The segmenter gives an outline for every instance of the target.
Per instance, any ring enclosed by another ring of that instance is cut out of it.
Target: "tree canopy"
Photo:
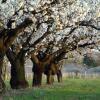
[[[34,73],[33,85],[41,82],[41,78],[40,76],[40,80],[35,79],[37,76],[39,72],[37,71],[41,71],[41,75],[47,67],[44,66],[49,66],[48,74],[46,74],[47,76],[47,80],[49,81],[50,76],[53,72],[54,74],[54,69],[57,70],[58,63],[62,60],[66,58],[67,53],[68,53],[74,50],[81,52],[81,48],[95,48],[100,47],[100,0],[86,0],[88,1],[80,0],[29,0],[1,0],[0,3],[0,65],[1,63],[0,70],[0,75],[2,74],[2,70],[3,60],[5,55],[7,56],[12,66],[11,71],[12,78],[11,79],[11,84],[12,88],[20,88],[23,84],[23,87],[29,86],[23,83],[27,83],[25,79],[25,77],[19,77],[21,76],[25,76],[24,69],[25,57],[31,58],[33,62],[35,65],[37,72],[33,71]],[[1,77],[0,77],[1,87],[1,91],[4,86],[4,83]],[[76,50],[80,47],[80,51]],[[39,59],[43,56],[43,60]],[[14,87],[14,86],[16,82],[16,87]],[[42,70],[40,66],[42,66]],[[46,63],[43,62],[45,61]],[[23,73],[20,72],[22,71]]]

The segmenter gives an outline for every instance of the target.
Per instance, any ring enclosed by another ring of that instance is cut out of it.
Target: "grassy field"
[[[12,90],[8,88],[5,94],[2,95],[2,99],[5,100],[100,100],[100,80],[98,79],[64,79],[62,83],[58,83],[56,82],[51,86],[45,85],[44,83],[41,87],[33,88],[31,87],[27,89],[23,90]]]

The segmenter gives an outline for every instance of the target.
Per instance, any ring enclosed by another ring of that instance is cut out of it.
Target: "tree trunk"
[[[25,78],[25,70],[24,65],[25,61],[24,57],[25,59],[25,51],[24,53],[23,48],[18,54],[14,53],[11,49],[8,49],[7,53],[6,51],[6,54],[10,62],[11,66],[11,77],[10,84],[12,89],[15,89],[24,88],[28,87],[28,83]]]
[[[40,73],[34,72],[33,81],[32,86],[40,86],[42,82],[42,72]]]
[[[44,68],[43,64],[39,61],[37,57],[33,55],[31,58],[31,60],[33,64],[33,69],[32,67],[33,75],[33,79],[32,86],[40,86],[42,82],[42,75]]]
[[[11,87],[14,89],[27,88],[28,87],[28,83],[25,78],[25,74],[24,63],[19,60],[21,59],[17,59],[15,63],[15,66],[12,66],[11,71],[11,77],[10,84],[11,82]]]
[[[46,74],[47,78],[47,84],[53,84],[54,80],[54,78],[52,74],[52,71],[49,71],[47,75]]]
[[[42,82],[42,74],[43,72],[42,65],[38,63],[35,63],[32,59],[33,65],[33,69],[32,70],[34,74],[33,75],[33,79],[32,86],[40,86]]]
[[[25,78],[25,73],[24,64],[22,64],[20,63],[20,59],[16,59],[18,60],[15,60],[11,66],[11,77],[10,84],[12,89],[16,89],[29,87],[28,86],[28,84]]]
[[[0,92],[1,92],[5,89],[5,85],[3,80],[2,77],[2,72],[3,62],[4,56],[0,51]]]
[[[51,75],[51,82],[53,85],[54,81],[54,75]]]
[[[58,70],[57,75],[58,82],[62,82],[62,74],[61,70]]]
[[[25,78],[25,70],[23,64],[22,64],[18,61],[14,64],[16,65],[12,65],[11,68],[11,77],[10,84],[12,89],[14,89],[27,88],[28,87],[28,83]]]
[[[51,75],[47,75],[47,84],[53,84],[54,80],[54,77]]]
[[[17,73],[15,65],[11,65],[11,74],[10,85],[12,89],[17,89],[18,87],[18,80]]]

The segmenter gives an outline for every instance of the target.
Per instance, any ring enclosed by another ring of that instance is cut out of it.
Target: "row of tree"
[[[26,79],[25,78],[25,62],[27,58],[31,59],[31,60],[33,64],[33,70],[32,68],[33,74],[33,81],[32,86],[37,86],[41,85],[42,79],[42,74],[44,73],[47,77],[47,83],[50,84],[53,82],[53,75],[57,75],[58,77],[58,81],[60,82],[62,77],[61,68],[60,64],[62,60],[67,58],[66,56],[70,51],[77,50],[77,48],[92,47],[92,48],[100,42],[97,38],[100,28],[98,24],[98,20],[94,18],[90,18],[89,20],[84,20],[82,19],[78,20],[78,18],[82,16],[77,12],[77,19],[73,18],[74,14],[76,17],[76,14],[72,13],[66,15],[66,10],[63,14],[63,10],[65,9],[67,10],[66,4],[67,2],[67,6],[71,7],[71,6],[75,5],[76,1],[70,1],[70,3],[66,1],[54,0],[47,0],[49,1],[44,0],[44,2],[41,0],[37,6],[32,5],[32,3],[26,0],[23,2],[22,0],[22,5],[17,7],[17,11],[16,8],[13,13],[10,16],[6,15],[4,16],[7,16],[7,19],[3,19],[1,14],[1,23],[3,23],[0,27],[1,27],[0,32],[0,91],[2,91],[5,87],[4,81],[3,80],[1,76],[2,76],[2,72],[4,56],[7,56],[10,62],[11,66],[11,75],[10,84],[12,89],[24,88],[28,87],[28,83]],[[7,1],[2,1],[4,6],[10,3]],[[84,12],[83,13],[83,17],[85,17]]]

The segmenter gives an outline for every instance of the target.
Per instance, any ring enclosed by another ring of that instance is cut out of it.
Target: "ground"
[[[5,100],[100,100],[100,80],[98,79],[64,79],[62,83],[57,83],[56,81],[53,85],[49,86],[44,84],[40,87],[34,88],[31,87],[27,89],[21,90],[12,90],[9,88],[7,88],[6,93],[3,93],[2,95],[2,99]]]

